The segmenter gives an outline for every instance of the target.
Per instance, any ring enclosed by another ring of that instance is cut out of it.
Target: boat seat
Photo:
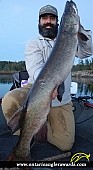
[[[10,90],[10,91],[16,88],[22,87],[22,82],[23,84],[25,80],[28,80],[29,76],[27,70],[23,70],[25,71],[20,71],[13,74],[13,84]]]

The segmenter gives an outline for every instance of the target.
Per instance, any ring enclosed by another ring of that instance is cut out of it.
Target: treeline
[[[73,65],[72,71],[78,71],[87,70],[91,70],[92,73],[93,69],[93,58],[89,59],[81,60],[79,60],[79,63],[77,65]]]
[[[18,71],[25,70],[26,69],[25,65],[25,61],[14,62],[8,61],[0,61],[0,71],[5,71],[9,72],[14,71]]]
[[[11,71],[13,72],[14,71],[22,71],[26,69],[25,62],[25,61],[14,62],[8,61],[0,61],[0,71],[12,72]],[[78,71],[85,70],[89,70],[93,71],[93,58],[91,58],[91,60],[87,58],[88,59],[83,60],[79,60],[79,63],[77,65],[73,65],[72,71]]]

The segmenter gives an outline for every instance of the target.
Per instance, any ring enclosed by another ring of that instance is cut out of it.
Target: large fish
[[[14,150],[14,153],[19,160],[22,160],[24,156],[25,157],[30,154],[30,145],[33,135],[37,133],[37,132],[44,123],[45,122],[50,109],[51,97],[51,96],[53,92],[61,83],[65,81],[65,80],[72,68],[75,55],[77,47],[78,39],[79,19],[79,18],[76,5],[73,1],[67,1],[66,4],[64,12],[60,23],[58,35],[53,49],[47,61],[37,78],[34,84],[29,93],[28,98],[25,103],[26,103],[26,112],[25,112],[21,128],[21,132],[19,140],[17,145]]]

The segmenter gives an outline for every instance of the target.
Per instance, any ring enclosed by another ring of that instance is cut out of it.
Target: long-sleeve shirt
[[[28,72],[29,76],[28,83],[29,83],[33,84],[35,81],[37,77],[47,60],[53,48],[54,44],[56,40],[57,39],[52,40],[48,38],[45,38],[40,35],[35,39],[33,40],[28,42],[26,47],[25,54],[25,58],[26,68]],[[82,59],[86,57],[88,57],[92,55],[93,54],[92,37],[92,32],[89,30],[84,30],[82,27],[81,32],[89,39],[86,41],[82,41],[79,37],[77,47],[76,56]],[[71,91],[70,93],[71,85],[71,71],[64,82],[65,89],[65,93],[64,91],[61,102],[56,99],[52,101],[52,106],[60,106],[66,104],[71,101]]]

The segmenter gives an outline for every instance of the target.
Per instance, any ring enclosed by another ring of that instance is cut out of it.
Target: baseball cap
[[[57,9],[53,6],[49,5],[45,5],[47,6],[42,7],[39,12],[39,17],[44,14],[52,14],[58,17],[58,13]]]

